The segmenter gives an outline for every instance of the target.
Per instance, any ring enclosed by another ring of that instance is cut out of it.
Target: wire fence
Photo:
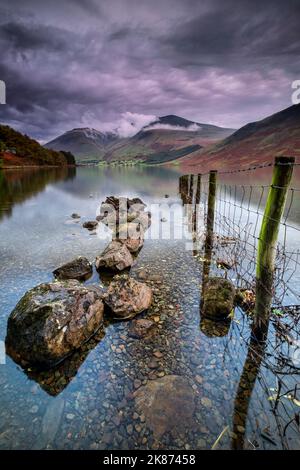
[[[221,276],[230,280],[242,295],[236,308],[243,321],[235,323],[235,328],[240,328],[240,337],[245,346],[246,360],[241,366],[242,372],[235,402],[235,416],[233,424],[234,437],[233,448],[256,447],[255,436],[250,440],[245,438],[246,421],[251,429],[251,435],[256,436],[259,428],[257,418],[252,416],[247,417],[250,398],[256,395],[255,402],[260,403],[263,416],[268,408],[270,420],[259,433],[270,446],[280,444],[283,449],[299,448],[300,436],[300,296],[298,287],[300,283],[300,225],[290,216],[293,211],[297,214],[297,202],[295,195],[300,189],[295,187],[289,188],[284,212],[279,227],[272,292],[272,301],[270,309],[270,322],[267,339],[263,345],[253,342],[250,334],[255,305],[257,267],[259,262],[258,251],[259,238],[268,192],[271,185],[241,184],[228,184],[222,180],[222,175],[249,171],[255,177],[255,171],[260,168],[272,167],[273,163],[244,169],[218,173],[214,213],[214,229],[213,242],[209,259],[205,251],[207,232],[208,203],[210,187],[209,173],[198,175],[186,175],[181,177],[179,188],[183,203],[187,205],[186,215],[188,224],[193,235],[195,254],[203,263],[203,276],[207,274],[205,264],[209,261],[209,275]],[[270,428],[277,430],[275,439],[270,432]],[[234,349],[235,345],[228,341],[229,348]],[[230,352],[235,358],[235,351]],[[294,166],[300,165],[297,161]]]

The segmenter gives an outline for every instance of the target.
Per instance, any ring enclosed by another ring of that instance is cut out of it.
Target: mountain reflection
[[[19,204],[43,191],[48,184],[74,179],[76,175],[76,168],[72,167],[68,168],[64,167],[56,167],[58,168],[36,169],[22,169],[0,170],[0,220],[4,217],[11,217],[14,204]]]

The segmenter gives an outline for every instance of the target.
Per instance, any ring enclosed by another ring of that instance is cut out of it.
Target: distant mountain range
[[[133,137],[122,138],[115,132],[105,133],[91,128],[78,128],[68,131],[45,145],[48,149],[69,151],[75,155],[77,162],[84,162],[138,160],[142,160],[151,163],[162,163],[174,160],[189,154],[207,145],[222,139],[231,134],[234,130],[207,124],[198,123],[173,115],[161,117],[147,125]]]
[[[96,163],[102,161],[142,161],[152,164],[174,163],[189,167],[201,165],[201,169],[215,169],[267,163],[272,161],[276,155],[283,155],[300,156],[300,105],[294,105],[262,120],[248,124],[237,130],[223,128],[213,125],[194,122],[174,115],[163,116],[152,122],[140,130],[136,135],[126,138],[121,138],[117,132],[101,132],[97,130],[88,128],[77,128],[67,132],[48,143],[43,148],[35,141],[6,126],[0,126],[0,157],[4,165],[57,165],[72,164],[74,154],[78,163]]]
[[[199,163],[207,165],[213,169],[235,166],[238,161],[239,166],[244,165],[264,164],[273,161],[274,157],[280,155],[300,156],[300,105],[299,103],[259,121],[247,124],[223,140],[213,145],[208,146],[198,151],[193,152],[186,157],[179,159],[181,163],[187,165],[199,165]]]

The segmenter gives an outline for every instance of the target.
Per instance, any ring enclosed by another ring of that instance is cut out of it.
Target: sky
[[[9,125],[43,142],[47,141],[74,127],[92,127],[106,132],[117,128],[125,136],[152,122],[155,117],[170,114],[175,114],[200,123],[208,123],[236,129],[247,123],[258,120],[291,105],[292,82],[300,78],[300,0],[66,0],[54,0],[47,2],[36,0],[0,0],[0,79],[6,82],[7,104],[0,106],[0,122]]]

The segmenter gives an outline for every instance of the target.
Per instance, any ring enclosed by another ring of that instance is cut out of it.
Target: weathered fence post
[[[201,174],[198,174],[197,177],[196,193],[195,200],[193,216],[193,231],[196,235],[197,233],[198,223],[199,207],[201,192]]]
[[[194,183],[194,175],[192,174],[190,175],[189,190],[189,203],[192,204],[193,200]]]
[[[269,190],[263,218],[259,236],[256,269],[256,301],[254,313],[253,329],[253,333],[256,339],[260,341],[266,339],[268,329],[273,290],[273,282],[277,242],[281,219],[284,209],[289,185],[292,177],[295,158],[291,157],[276,157],[273,172],[272,182]]]
[[[187,175],[181,175],[179,179],[179,190],[180,194],[183,204],[185,204],[187,203],[188,195],[188,180],[189,176]]]
[[[207,232],[206,243],[210,249],[213,245],[214,216],[215,218],[215,203],[216,195],[217,171],[213,170],[211,170],[209,176],[209,189],[208,198],[207,221]]]
[[[198,204],[200,203],[201,187],[201,179],[202,175],[200,174],[198,174],[197,177],[196,195],[195,203]]]
[[[214,231],[214,223],[215,207],[216,193],[217,171],[211,170],[209,176],[208,202],[207,216],[206,223],[206,235],[204,249],[203,271],[202,276],[202,288],[200,306],[200,311],[202,311],[206,286],[210,271],[212,254]]]

